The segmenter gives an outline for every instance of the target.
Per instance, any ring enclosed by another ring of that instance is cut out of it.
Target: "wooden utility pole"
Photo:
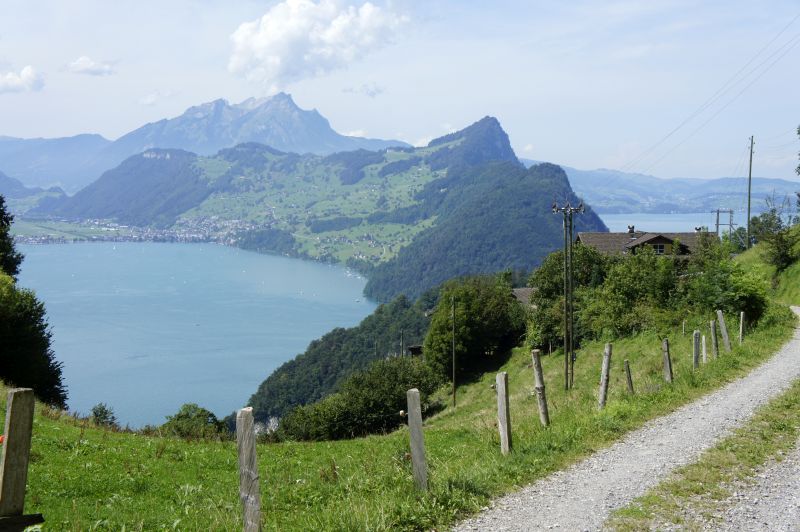
[[[572,386],[574,373],[573,364],[575,357],[574,353],[573,308],[572,290],[573,286],[572,259],[573,214],[584,212],[583,202],[577,207],[572,207],[568,201],[563,207],[559,207],[555,202],[552,207],[553,213],[563,213],[564,241],[564,270],[563,274],[564,290],[564,347],[565,367],[564,380],[565,390],[569,390]]]
[[[751,223],[750,219],[751,215],[751,195],[752,173],[753,148],[754,146],[754,137],[750,136],[750,154],[749,161],[748,184],[747,207],[747,231],[746,233],[747,237],[746,248],[751,248]]]
[[[456,362],[455,339],[455,300],[454,296],[451,296],[451,301],[452,309],[451,313],[452,321],[452,385],[453,407],[456,408]]]

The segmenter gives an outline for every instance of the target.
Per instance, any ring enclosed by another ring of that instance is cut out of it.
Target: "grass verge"
[[[786,452],[796,446],[800,432],[800,381],[796,381],[790,389],[760,409],[751,420],[717,445],[703,454],[697,462],[679,469],[668,478],[626,507],[615,511],[606,523],[607,528],[620,531],[654,530],[678,526],[682,529],[695,530],[713,528],[715,524],[715,513],[720,503],[732,495],[737,483],[752,481],[759,467],[772,459],[780,461]]]
[[[414,491],[406,430],[347,441],[258,445],[264,529],[295,530],[416,530],[440,528],[481,509],[490,499],[563,468],[595,450],[611,444],[627,432],[748,372],[775,352],[791,334],[795,321],[785,308],[750,333],[744,344],[692,372],[690,329],[701,328],[708,315],[687,324],[686,337],[678,329],[671,334],[675,383],[666,386],[661,376],[660,338],[650,333],[615,341],[608,407],[599,413],[595,399],[603,345],[590,343],[580,352],[575,371],[575,389],[566,393],[562,387],[562,357],[543,357],[552,426],[545,430],[539,425],[528,351],[518,348],[498,369],[509,373],[514,451],[501,457],[495,424],[496,404],[493,373],[458,388],[458,408],[448,408],[426,421],[425,436],[429,467],[430,491],[424,495]],[[226,530],[241,527],[235,443],[231,442],[192,442],[107,431],[37,405],[26,511],[44,513],[49,530],[108,529],[145,530],[183,529]],[[637,395],[626,393],[621,360],[630,359]]]

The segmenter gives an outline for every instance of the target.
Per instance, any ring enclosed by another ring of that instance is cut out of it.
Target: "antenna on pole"
[[[748,183],[747,206],[747,237],[746,248],[750,249],[751,245],[751,196],[752,174],[753,146],[754,148],[754,137],[750,136],[750,155],[749,162]]]

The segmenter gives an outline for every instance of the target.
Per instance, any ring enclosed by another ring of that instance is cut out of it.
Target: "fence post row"
[[[260,502],[260,495],[259,478],[256,453],[256,442],[253,413],[252,407],[247,407],[237,411],[236,422],[236,434],[238,453],[240,484],[240,497],[243,507],[243,523],[245,532],[255,532],[261,530]]]
[[[669,342],[668,338],[664,338],[662,342],[663,360],[663,372],[664,380],[669,383],[673,383],[673,374],[671,360],[670,355]]]
[[[2,460],[0,464],[0,530],[22,530],[26,527],[45,522],[41,514],[23,515],[33,425],[34,403],[33,390],[28,388],[10,389],[7,396],[7,407],[2,448]]]
[[[612,350],[612,344],[606,342],[602,364],[601,373],[600,387],[598,399],[598,406],[601,410],[605,406],[607,398]]]
[[[716,359],[719,355],[719,346],[717,333],[716,320],[710,320],[710,331],[712,342],[712,347],[713,357]]]
[[[693,330],[693,350],[692,354],[693,358],[693,369],[698,369],[700,360],[700,330]]]
[[[427,491],[427,471],[422,424],[420,397],[418,389],[414,388],[407,391],[408,417],[413,474],[416,488],[422,491]]]
[[[500,439],[501,453],[505,455],[510,452],[512,445],[511,424],[509,406],[508,377],[507,372],[501,372],[496,375],[497,409],[498,407],[498,428],[500,435]]]
[[[534,349],[532,352],[532,357],[534,373],[535,392],[537,397],[538,406],[540,421],[545,427],[549,426],[550,422],[543,375],[540,356],[540,350]]]
[[[717,310],[717,319],[719,323],[720,330],[722,337],[724,346],[727,352],[731,352],[731,345],[726,324],[722,310]]]

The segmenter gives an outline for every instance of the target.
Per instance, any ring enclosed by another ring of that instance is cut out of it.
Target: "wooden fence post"
[[[244,532],[261,531],[260,500],[260,490],[256,451],[256,440],[252,407],[247,407],[237,411],[236,422],[236,434],[238,453],[240,484],[240,497],[243,507],[243,516]]]
[[[606,343],[605,346],[604,354],[602,363],[600,387],[598,401],[598,406],[600,409],[604,408],[606,403],[608,390],[610,368],[612,352],[612,343]]]
[[[693,369],[698,369],[700,360],[700,330],[694,330],[693,335]]]
[[[663,360],[663,373],[665,381],[672,384],[673,378],[672,366],[671,362],[669,346],[669,342],[668,338],[664,338],[662,342]]]
[[[686,330],[686,320],[683,320],[682,323],[682,335],[685,336]]]
[[[550,422],[543,375],[540,356],[540,350],[534,349],[532,352],[532,356],[535,381],[535,391],[537,398],[540,421],[544,427],[549,426]]]
[[[630,394],[635,394],[630,367],[628,359],[624,359],[624,368],[625,370],[627,387]]]
[[[723,341],[723,344],[727,352],[731,352],[731,345],[726,324],[722,310],[717,310],[717,317],[719,326]]]
[[[715,359],[719,357],[719,346],[717,333],[716,320],[710,320],[710,331],[712,342],[712,352]]]
[[[740,345],[743,343],[744,333],[745,317],[745,313],[743,310],[740,314],[739,332],[739,336],[738,340]]]
[[[22,530],[26,527],[45,522],[41,514],[23,515],[33,423],[34,405],[34,390],[27,388],[10,389],[7,396],[7,407],[2,448],[2,462],[0,462],[0,530]]]
[[[707,346],[706,335],[702,335],[701,340],[702,364],[706,364],[707,362]]]
[[[414,388],[407,391],[408,417],[408,421],[410,436],[410,443],[412,459],[413,475],[416,487],[420,490],[427,491],[427,471],[422,423],[420,397],[418,389]]]
[[[507,372],[501,372],[496,375],[497,409],[498,407],[498,427],[500,435],[500,439],[501,453],[505,455],[510,452],[512,445],[511,425],[509,407],[508,378]]]

